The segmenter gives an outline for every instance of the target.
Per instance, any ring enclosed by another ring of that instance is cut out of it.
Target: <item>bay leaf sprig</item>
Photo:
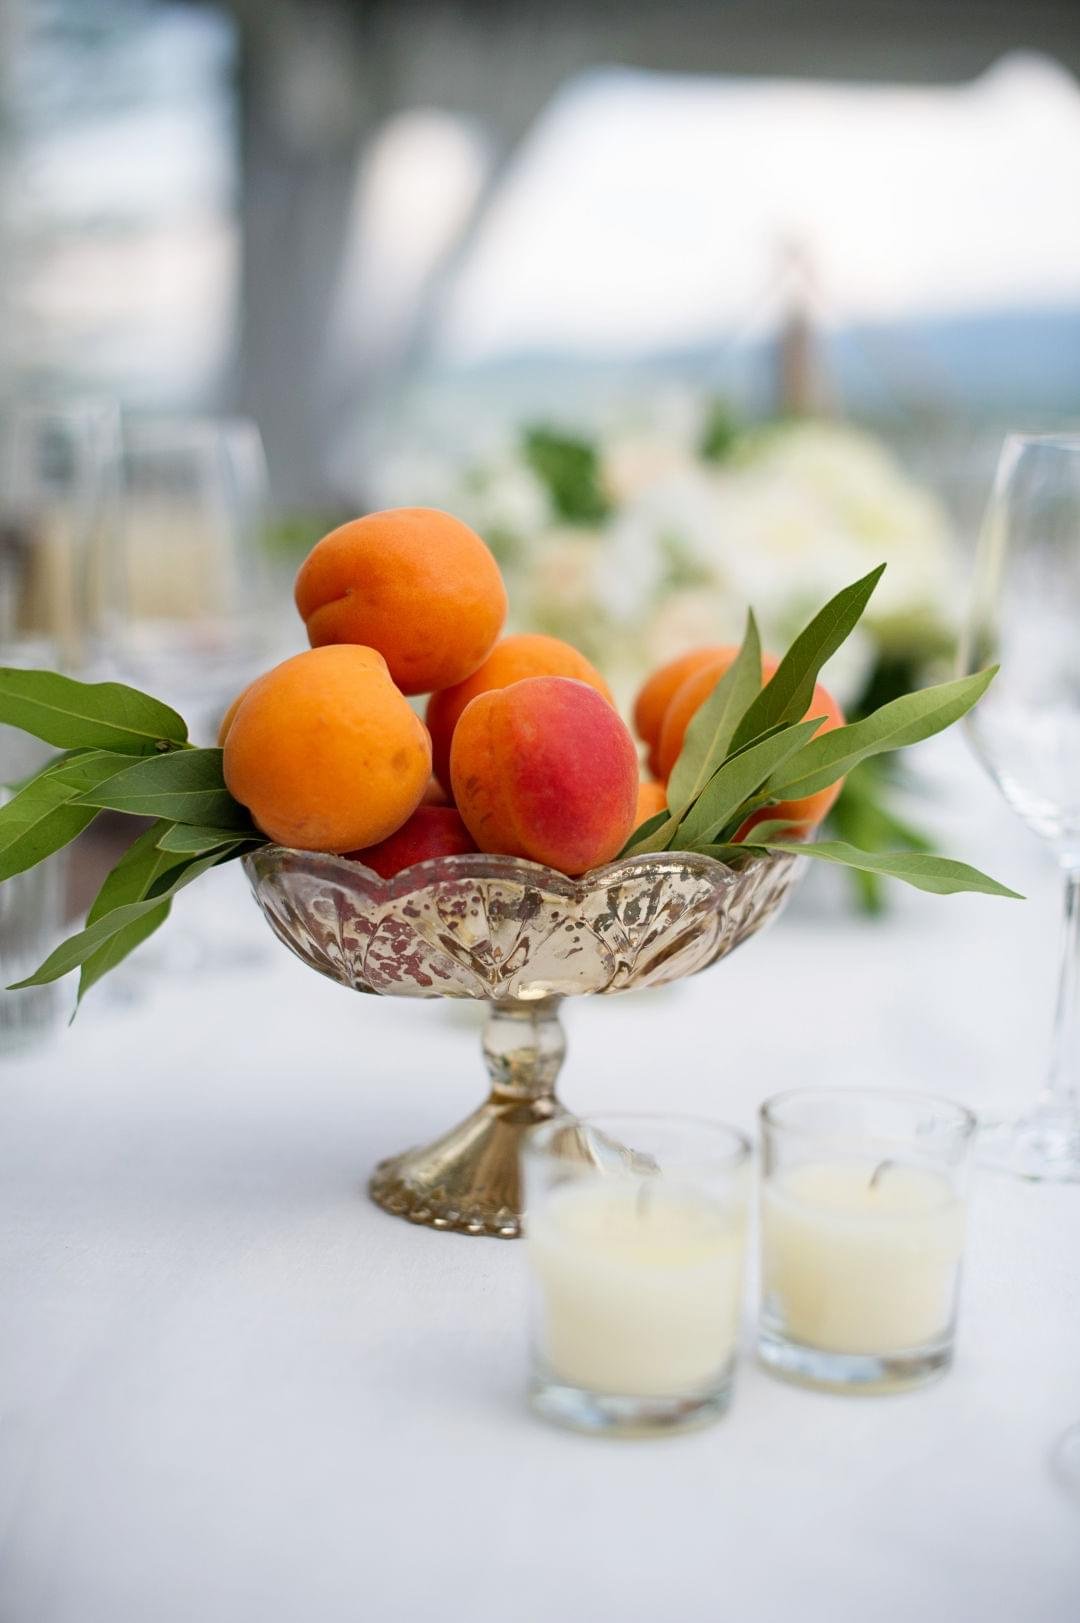
[[[752,740],[770,727],[800,722],[806,716],[820,670],[846,640],[859,621],[886,566],[881,564],[859,580],[834,595],[798,635],[780,661],[771,678],[751,701],[736,728],[732,741],[734,747]]]
[[[0,720],[60,748],[0,806],[0,881],[33,866],[75,839],[104,810],[155,820],[123,853],[104,881],[88,913],[85,928],[61,944],[19,987],[46,984],[77,968],[80,972],[78,999],[166,921],[174,895],[210,869],[242,855],[266,840],[224,784],[222,750],[193,747],[183,718],[156,698],[120,683],[85,683],[52,671],[0,668]]]
[[[683,748],[668,780],[668,808],[654,815],[633,833],[621,855],[684,850],[711,855],[735,867],[770,852],[790,852],[903,881],[920,889],[944,895],[964,890],[1014,898],[1018,894],[965,863],[924,851],[867,852],[843,841],[801,841],[790,823],[762,814],[781,803],[798,800],[833,785],[864,760],[920,742],[954,724],[982,697],[996,673],[996,667],[896,698],[863,719],[819,734],[821,718],[807,717],[820,670],[855,628],[884,569],[884,564],[833,596],[796,638],[768,681],[762,684],[759,634],[752,613],[735,659],[689,724]],[[741,840],[738,836],[751,817],[756,820]]]
[[[143,923],[178,892],[222,860],[222,853],[212,853],[207,856],[172,865],[150,887],[148,894],[138,900],[110,906],[94,921],[56,948],[34,974],[14,984],[12,990],[46,984],[91,961],[97,951],[111,943],[131,926]],[[101,969],[95,978],[120,960],[115,958]],[[128,951],[138,942],[131,941]]]

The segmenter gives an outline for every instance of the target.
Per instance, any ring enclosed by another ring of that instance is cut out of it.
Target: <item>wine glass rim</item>
[[[965,1139],[970,1139],[976,1131],[978,1123],[975,1114],[964,1105],[948,1097],[916,1089],[834,1084],[787,1089],[771,1096],[762,1103],[759,1114],[762,1125],[778,1129],[787,1134],[818,1136],[821,1129],[814,1124],[793,1121],[784,1114],[788,1105],[820,1100],[828,1101],[861,1099],[873,1102],[898,1102],[908,1105],[932,1106],[936,1111],[951,1116]]]

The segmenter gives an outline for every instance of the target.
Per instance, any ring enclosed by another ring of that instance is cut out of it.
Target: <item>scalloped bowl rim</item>
[[[265,860],[285,857],[329,871],[329,875],[360,888],[377,901],[397,900],[429,887],[434,881],[515,879],[520,882],[532,879],[539,890],[574,898],[593,888],[602,888],[621,882],[638,871],[690,867],[705,875],[714,874],[718,884],[727,885],[754,868],[781,865],[788,853],[752,858],[738,870],[706,854],[687,851],[634,853],[575,877],[531,860],[499,854],[463,853],[426,859],[386,879],[356,860],[340,854],[307,850],[269,843],[243,855],[243,865],[249,876],[261,877]]]

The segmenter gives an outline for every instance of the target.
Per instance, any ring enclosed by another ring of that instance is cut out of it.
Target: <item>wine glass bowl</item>
[[[970,612],[961,647],[961,670],[966,674],[995,661],[1001,666],[985,697],[964,721],[974,751],[1012,809],[1053,850],[1065,880],[1065,930],[1050,1074],[1038,1105],[1018,1122],[983,1134],[983,1160],[1031,1179],[1080,1180],[1080,692],[1080,435],[1011,435],[1004,444],[979,544]]]
[[[737,870],[706,856],[676,852],[631,856],[575,879],[535,863],[498,855],[460,855],[426,861],[386,881],[353,859],[267,845],[243,860],[256,899],[277,938],[313,969],[354,990],[383,996],[468,998],[488,1002],[483,1048],[492,1091],[478,1111],[431,1145],[380,1164],[369,1191],[383,1207],[412,1221],[474,1234],[518,1235],[521,1212],[518,1154],[522,1132],[562,1110],[554,1089],[565,1047],[557,1010],[564,995],[602,995],[667,984],[715,964],[760,929],[784,904],[804,864],[790,854],[750,859]]]
[[[213,737],[222,709],[258,671],[268,652],[269,585],[263,545],[267,491],[266,467],[257,425],[245,419],[131,416],[124,425],[123,510],[110,561],[105,618],[118,674],[163,695],[189,716],[198,731]]]

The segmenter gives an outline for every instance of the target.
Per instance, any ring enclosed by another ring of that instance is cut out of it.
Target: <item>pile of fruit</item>
[[[661,668],[645,683],[635,706],[634,724],[647,749],[651,780],[640,782],[638,750],[601,674],[574,647],[549,635],[500,636],[508,606],[497,563],[479,536],[449,514],[414,507],[373,514],[342,526],[317,543],[299,571],[295,598],[313,647],[259,677],[229,706],[219,736],[226,785],[265,835],[284,846],[347,854],[386,877],[427,858],[476,851],[528,858],[575,876],[616,858],[638,825],[667,806],[665,784],[679,756],[689,724],[739,652],[722,646],[699,650]],[[750,816],[743,833],[765,816],[802,834],[822,819],[839,790],[839,782],[824,791]],[[823,731],[843,724],[843,715],[825,688],[816,686],[810,708]],[[426,728],[406,698],[427,693]],[[766,657],[763,674],[772,676],[779,661]]]
[[[0,882],[37,864],[81,834],[103,809],[152,819],[103,882],[82,931],[63,943],[20,986],[44,984],[79,968],[79,997],[165,921],[174,895],[206,872],[270,842],[354,859],[387,878],[428,859],[478,851],[533,860],[575,877],[623,855],[669,851],[702,853],[734,866],[772,852],[798,852],[936,892],[1015,893],[962,862],[922,852],[868,852],[846,842],[805,839],[833,804],[845,774],[862,760],[924,740],[959,719],[986,691],[993,669],[899,697],[850,725],[817,677],[861,617],[882,571],[876,569],[826,602],[779,660],[762,653],[752,612],[741,646],[699,649],[655,671],[639,692],[633,715],[652,776],[642,783],[638,748],[599,672],[574,647],[547,635],[501,635],[507,611],[506,592],[493,556],[473,530],[444,512],[406,507],[348,522],[318,542],[299,571],[295,597],[312,646],[255,679],[228,709],[217,749],[192,745],[184,718],[158,699],[119,683],[84,683],[53,671],[0,668],[0,718],[60,750],[0,807]],[[409,699],[427,694],[426,725]]]

